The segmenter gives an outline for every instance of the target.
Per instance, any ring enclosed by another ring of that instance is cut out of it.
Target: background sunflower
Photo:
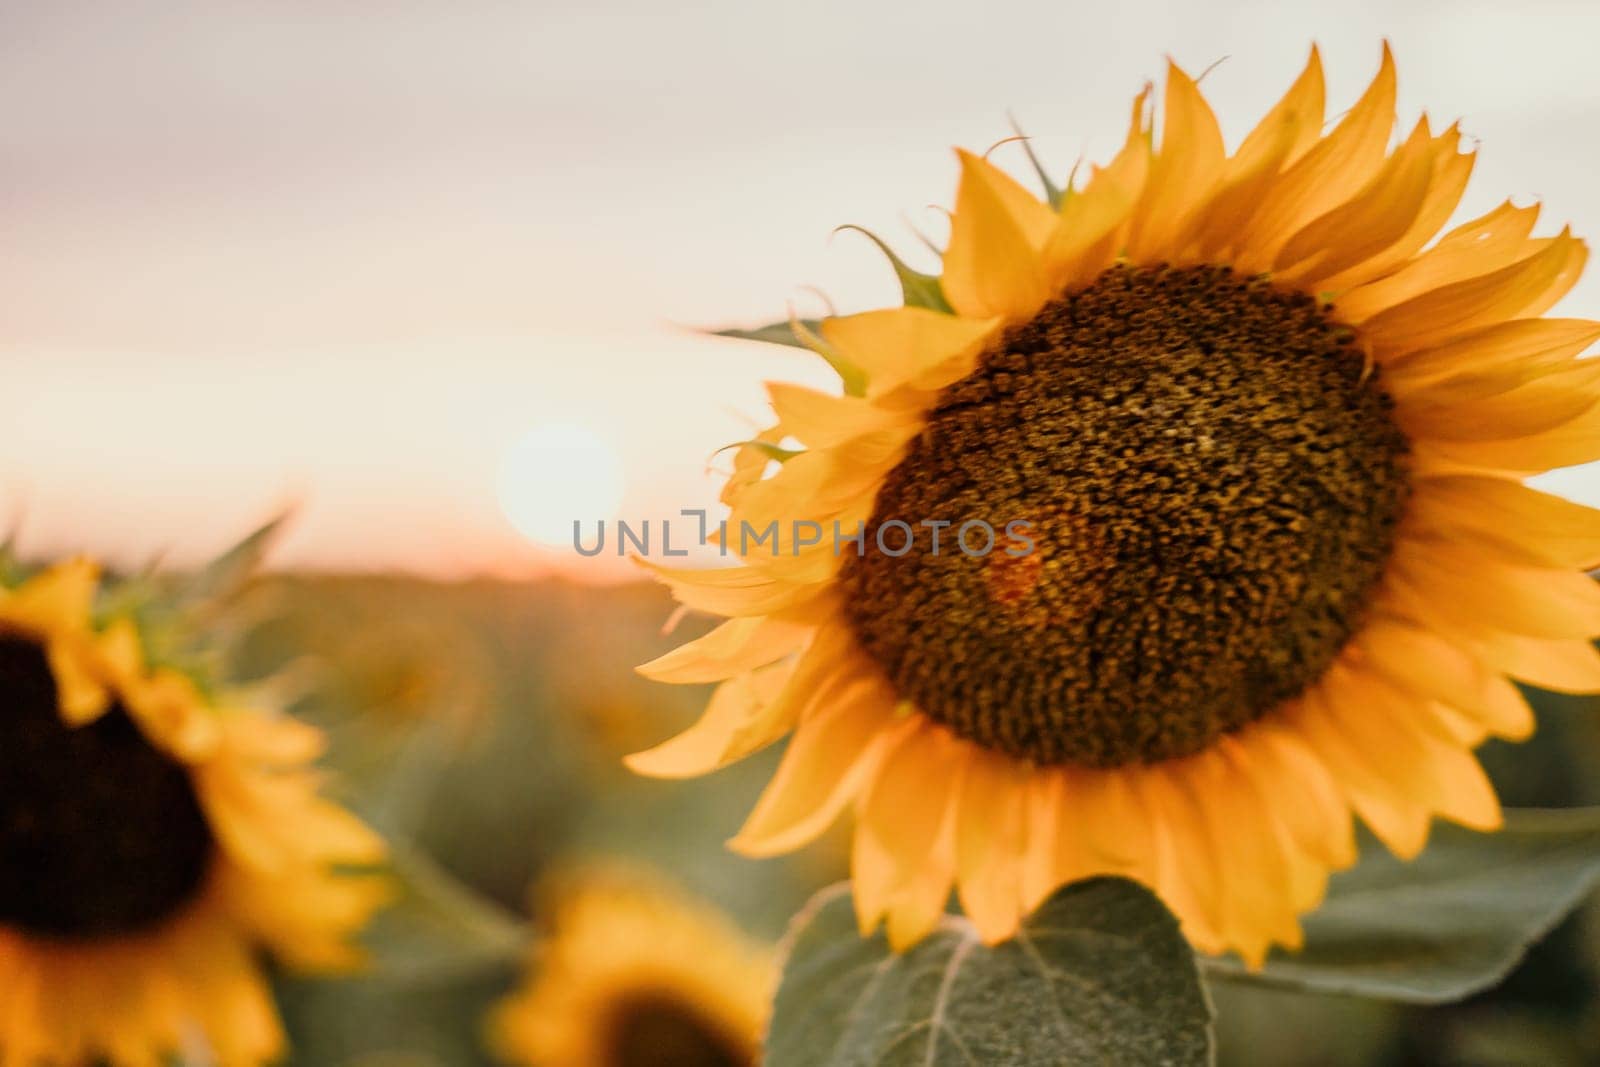
[[[353,868],[376,866],[385,856],[381,840],[345,810],[320,796],[310,764],[321,752],[321,735],[310,727],[203,690],[197,677],[169,665],[152,665],[133,615],[96,615],[97,568],[83,559],[54,565],[14,586],[0,587],[0,659],[3,663],[5,762],[0,771],[0,864],[6,872],[0,906],[0,1056],[7,1063],[154,1063],[187,1050],[225,1064],[262,1065],[283,1055],[285,1041],[256,952],[264,948],[301,969],[350,969],[361,957],[351,939],[387,896],[381,880]]]

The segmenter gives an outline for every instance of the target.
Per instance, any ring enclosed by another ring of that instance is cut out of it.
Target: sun
[[[513,527],[530,540],[548,547],[570,548],[573,544],[573,523],[580,522],[584,536],[592,542],[598,521],[613,518],[621,502],[625,486],[622,463],[615,449],[586,426],[567,422],[552,422],[535,427],[519,438],[503,456],[498,470],[497,493],[502,511]]]

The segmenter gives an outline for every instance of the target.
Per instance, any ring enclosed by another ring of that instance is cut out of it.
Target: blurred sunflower
[[[263,946],[291,965],[334,970],[358,962],[347,939],[381,903],[386,891],[377,877],[336,873],[335,864],[373,864],[384,855],[380,840],[350,814],[317,795],[318,731],[285,718],[213,702],[192,678],[171,668],[146,666],[138,629],[125,617],[98,628],[91,619],[99,574],[87,561],[58,564],[16,587],[0,591],[0,1064],[157,1064],[184,1050],[224,1065],[257,1065],[282,1055],[286,1043],[256,951]]]
[[[1540,318],[1579,278],[1587,248],[1570,234],[1530,237],[1539,209],[1505,204],[1434,239],[1458,204],[1474,162],[1454,125],[1436,134],[1424,117],[1391,149],[1397,75],[1386,47],[1379,73],[1356,105],[1324,136],[1324,79],[1316,50],[1292,88],[1231,155],[1193,78],[1170,66],[1158,146],[1147,89],[1137,97],[1124,147],[1079,186],[1036,197],[984,159],[966,152],[940,279],[901,270],[909,306],[828,319],[800,335],[840,370],[845,396],[770,384],[776,424],[740,450],[725,495],[733,529],[810,521],[835,536],[750,554],[731,570],[661,570],[683,604],[730,620],[641,670],[665,682],[723,681],[698,725],[630,762],[647,775],[699,775],[793,732],[780,767],[733,846],[757,857],[800,846],[853,805],[855,901],[864,931],[886,918],[895,945],[912,944],[937,921],[952,885],[985,939],[1001,940],[1058,885],[1100,872],[1134,877],[1159,891],[1198,948],[1261,960],[1271,944],[1298,945],[1298,915],[1318,903],[1329,871],[1354,861],[1352,810],[1399,856],[1417,854],[1435,814],[1484,831],[1500,824],[1499,804],[1472,751],[1488,735],[1525,738],[1534,722],[1510,677],[1563,692],[1600,690],[1600,591],[1580,570],[1600,560],[1600,514],[1526,487],[1527,474],[1600,457],[1600,361],[1577,358],[1600,334],[1596,322]]]
[[[647,877],[630,872],[605,871],[578,878],[555,893],[550,909],[549,938],[536,952],[533,974],[521,989],[498,1005],[490,1018],[490,1041],[505,1060],[539,1067],[752,1067],[758,1062],[760,1033],[775,975],[771,952],[747,940],[723,915]]]

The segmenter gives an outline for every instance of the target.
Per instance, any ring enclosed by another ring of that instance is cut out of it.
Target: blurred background
[[[1400,63],[1402,119],[1460,120],[1484,146],[1463,212],[1477,214],[1509,195],[1545,203],[1545,227],[1600,236],[1598,8],[1584,3],[968,3],[540,1],[509,3],[126,0],[118,4],[0,4],[0,357],[10,402],[0,425],[0,524],[17,530],[23,555],[85,549],[129,568],[159,557],[180,569],[208,557],[290,500],[299,509],[258,594],[267,622],[243,649],[245,674],[292,667],[309,680],[301,709],[334,733],[333,761],[350,798],[449,886],[468,892],[487,930],[526,912],[530,882],[577,856],[618,852],[650,861],[769,939],[813,889],[843,874],[838,842],[791,860],[750,863],[722,850],[770,769],[761,759],[697,783],[634,780],[616,759],[687,724],[706,692],[644,684],[630,670],[695,631],[663,636],[669,601],[616,558],[580,559],[564,547],[572,519],[657,519],[716,501],[716,451],[761,422],[764,378],[827,383],[827,370],[804,352],[700,336],[694,330],[896,302],[898,290],[880,255],[838,223],[867,225],[925,266],[914,230],[942,239],[957,144],[982,149],[1009,135],[1013,115],[1058,176],[1120,142],[1129,99],[1170,54],[1203,82],[1232,143],[1290,83],[1313,40],[1322,44],[1334,114],[1356,99],[1390,38]],[[1412,1012],[1335,999],[1220,992],[1224,1060],[1245,1064],[1600,1063],[1594,939],[1583,916],[1560,929],[1503,990],[1462,1007]],[[467,951],[455,967],[359,985],[285,984],[286,1007],[305,1063],[414,1065],[476,1063],[477,1014],[515,970]],[[1594,803],[1595,708],[1541,698],[1542,734],[1514,760],[1489,755],[1510,803]],[[1600,505],[1600,470],[1548,475],[1545,485]],[[1600,271],[1593,271],[1559,311],[1600,318]],[[1022,172],[1021,148],[1008,144],[994,158]]]

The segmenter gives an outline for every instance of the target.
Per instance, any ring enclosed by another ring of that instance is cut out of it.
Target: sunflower
[[[864,932],[884,920],[896,946],[912,944],[938,920],[952,886],[985,940],[1003,940],[1058,885],[1100,873],[1133,877],[1160,893],[1197,947],[1260,962],[1271,945],[1299,946],[1299,915],[1318,904],[1329,872],[1353,863],[1355,816],[1402,858],[1422,850],[1434,815],[1483,831],[1500,825],[1497,797],[1472,752],[1488,736],[1523,739],[1535,725],[1513,679],[1564,692],[1600,690],[1600,592],[1582,570],[1600,560],[1600,514],[1529,488],[1528,475],[1600,457],[1600,360],[1579,359],[1600,323],[1542,316],[1579,278],[1586,246],[1568,232],[1532,237],[1539,207],[1505,204],[1442,234],[1475,163],[1456,125],[1435,133],[1425,116],[1394,142],[1396,73],[1389,49],[1360,101],[1324,133],[1324,79],[1316,50],[1290,90],[1230,155],[1196,80],[1169,66],[1157,144],[1149,85],[1136,99],[1125,143],[1107,164],[1041,200],[981,156],[959,151],[960,181],[940,278],[902,271],[909,306],[830,318],[800,335],[840,370],[844,396],[770,384],[776,424],[739,450],[728,486],[730,569],[659,569],[682,603],[728,621],[640,670],[662,682],[720,682],[700,723],[630,763],[653,776],[699,775],[792,733],[780,767],[732,846],[754,857],[796,848],[853,807],[855,903]],[[788,542],[750,546],[777,519]]]
[[[504,1060],[541,1067],[752,1067],[757,1063],[760,1032],[774,976],[772,952],[749,941],[721,914],[652,878],[632,871],[611,870],[579,876],[553,895],[549,940],[536,952],[535,973],[520,990],[499,1004],[490,1018],[490,1040]]]
[[[189,676],[171,668],[146,666],[137,627],[125,617],[97,627],[91,618],[99,575],[92,563],[72,560],[44,571],[15,588],[0,589],[0,900],[0,1065],[156,1065],[185,1050],[221,1065],[257,1065],[282,1055],[286,1043],[256,950],[266,948],[288,964],[315,969],[343,969],[359,959],[347,939],[383,900],[385,889],[375,876],[336,873],[335,864],[373,864],[384,854],[379,840],[349,813],[317,795],[317,778],[309,766],[322,745],[319,731],[282,717],[213,702]]]

